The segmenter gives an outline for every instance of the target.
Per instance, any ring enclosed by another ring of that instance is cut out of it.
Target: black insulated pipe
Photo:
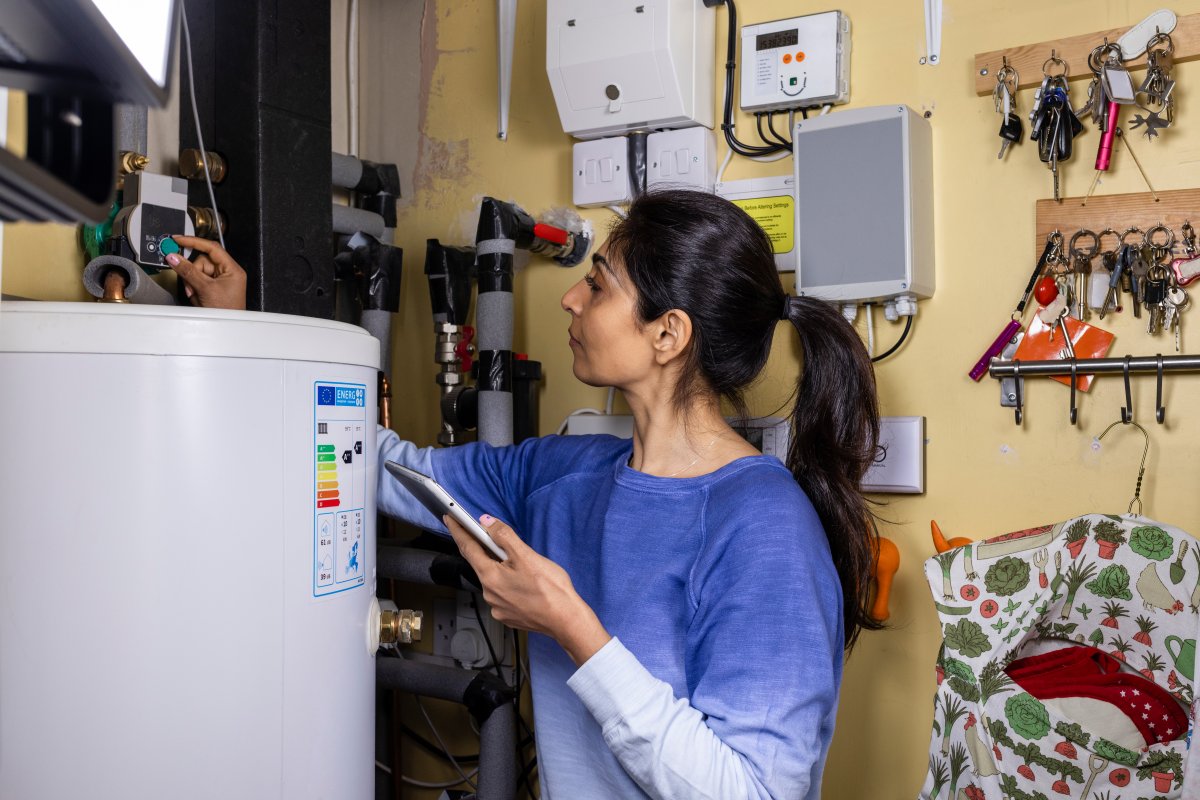
[[[648,182],[647,143],[649,132],[641,131],[635,131],[628,134],[627,139],[627,148],[628,162],[630,169],[629,178],[631,191],[634,199],[646,193]]]
[[[513,691],[493,674],[413,662],[402,658],[380,657],[377,661],[377,682],[379,687],[460,703],[465,706],[480,724],[480,750],[477,800],[515,800],[517,783],[516,752],[516,715]]]
[[[476,271],[474,247],[458,247],[443,245],[436,239],[428,239],[424,271],[428,281],[434,322],[463,326],[468,322],[474,279]]]
[[[474,592],[478,592],[481,588],[479,580],[466,560],[460,557],[426,550],[381,544],[378,548],[377,561],[378,577],[416,584],[442,586]]]

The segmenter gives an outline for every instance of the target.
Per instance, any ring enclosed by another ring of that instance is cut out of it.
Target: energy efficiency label
[[[359,384],[316,382],[314,392],[314,537],[313,596],[328,595],[364,585],[366,572],[365,532],[366,460],[363,450],[366,427],[366,386]]]

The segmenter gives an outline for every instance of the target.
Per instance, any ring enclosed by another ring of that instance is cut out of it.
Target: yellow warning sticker
[[[764,230],[771,240],[774,253],[780,255],[791,252],[794,247],[794,198],[789,195],[741,199],[730,200],[749,214]]]

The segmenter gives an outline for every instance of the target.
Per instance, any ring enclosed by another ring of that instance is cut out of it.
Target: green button
[[[332,445],[317,445],[317,452],[334,452],[336,446]]]
[[[174,254],[180,253],[181,249],[178,243],[171,238],[164,238],[160,243],[160,251],[164,256]]]

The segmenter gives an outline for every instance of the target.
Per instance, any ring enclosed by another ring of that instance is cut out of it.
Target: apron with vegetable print
[[[927,561],[925,568],[943,630],[928,774],[919,797],[960,800],[1048,800],[1058,796],[1089,800],[1173,800],[1180,798],[1191,728],[1198,605],[1200,601],[1200,544],[1180,529],[1140,517],[1093,514],[954,548]],[[1166,730],[1163,742],[1139,747],[1120,745],[1097,734],[1091,720],[1063,717],[1061,705],[1036,699],[1005,673],[1008,664],[1032,654],[1081,645],[1105,651],[1164,690],[1187,708],[1188,731]]]

